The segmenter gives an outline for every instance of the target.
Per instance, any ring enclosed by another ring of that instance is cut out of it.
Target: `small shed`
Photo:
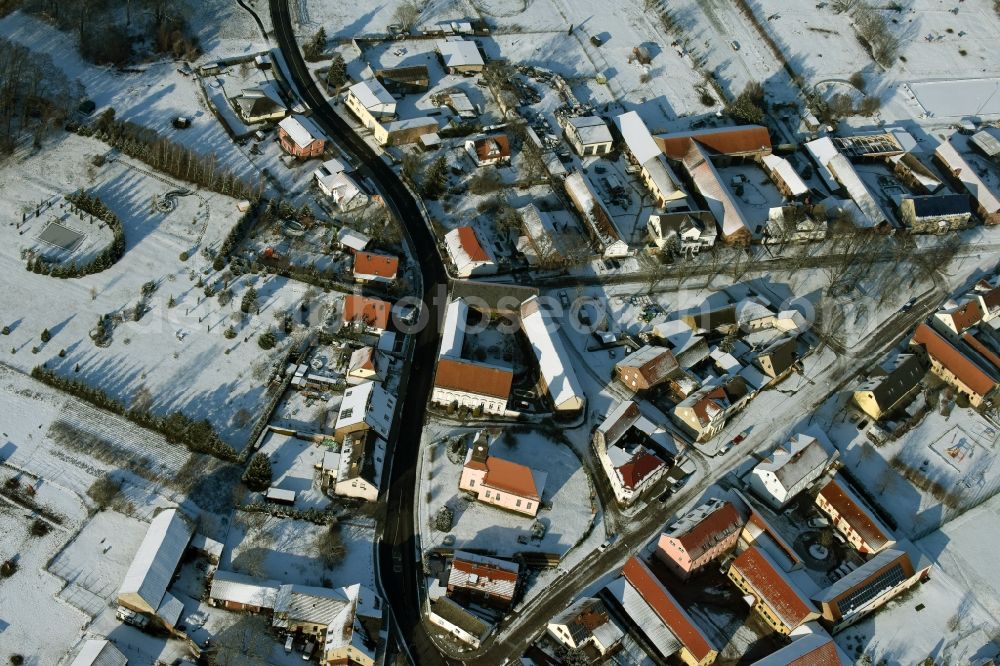
[[[265,493],[265,499],[270,502],[283,505],[290,506],[294,505],[296,494],[294,491],[279,488],[271,486]]]

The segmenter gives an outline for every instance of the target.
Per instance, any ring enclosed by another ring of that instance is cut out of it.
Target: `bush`
[[[102,511],[111,506],[118,497],[121,491],[121,483],[112,478],[110,475],[105,474],[93,482],[87,491],[87,495],[94,501],[100,511]]]
[[[12,558],[4,561],[0,566],[0,578],[8,578],[14,575],[19,568],[17,562]]]
[[[265,454],[258,452],[253,455],[242,477],[242,479],[249,489],[257,492],[261,492],[265,490],[271,485],[272,479],[272,469],[269,459]]]
[[[51,332],[46,328],[40,333],[40,340],[44,343],[48,343],[51,339]]]
[[[10,656],[10,663],[14,666],[20,666],[24,664],[25,660],[23,656],[19,654],[14,654]]]
[[[864,76],[862,72],[858,71],[851,75],[849,82],[856,88],[860,91],[864,92],[866,85],[866,81]]]
[[[436,514],[434,527],[437,531],[446,532],[450,531],[452,527],[454,515],[453,511],[447,506],[442,506]]]
[[[223,334],[226,339],[234,339],[237,335],[236,331],[232,325],[226,328]]]
[[[37,537],[42,537],[49,533],[50,529],[51,529],[49,524],[40,518],[35,518],[32,523],[29,530],[31,535]]]
[[[277,339],[275,334],[273,331],[269,330],[258,337],[258,346],[265,351],[274,348],[277,343]]]
[[[314,544],[314,549],[315,553],[323,562],[325,566],[330,567],[335,566],[343,561],[346,555],[346,549],[340,532],[339,525],[335,524],[331,524],[327,529],[321,531],[316,537]]]
[[[226,263],[226,259],[221,256],[217,256],[213,262],[213,269],[216,271],[222,271],[225,267]]]
[[[250,286],[243,295],[241,302],[241,311],[246,314],[248,314],[257,307],[257,292],[253,286]]]
[[[869,95],[863,98],[859,106],[859,113],[864,116],[872,116],[881,109],[881,102],[878,96]]]
[[[184,262],[188,261],[189,257],[189,256],[188,252],[184,251],[179,254],[179,261]]]

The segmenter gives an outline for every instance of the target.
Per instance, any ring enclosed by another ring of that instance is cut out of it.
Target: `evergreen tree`
[[[258,344],[261,349],[266,350],[272,349],[277,344],[277,338],[273,331],[269,330],[258,337]]]
[[[348,82],[348,76],[346,64],[341,54],[336,53],[333,58],[330,66],[327,72],[326,79],[327,85],[335,89],[339,89]]]
[[[447,160],[445,156],[441,155],[432,162],[425,175],[422,190],[423,196],[429,199],[438,199],[445,191],[447,184]]]
[[[46,327],[41,333],[40,338],[43,343],[47,343],[51,339],[51,335],[49,330]]]
[[[259,492],[265,490],[270,486],[272,479],[272,471],[271,464],[267,456],[259,452],[254,454],[243,475],[242,479],[249,489]]]
[[[257,305],[257,293],[254,287],[250,286],[244,294],[241,303],[241,311],[247,314],[256,309]]]

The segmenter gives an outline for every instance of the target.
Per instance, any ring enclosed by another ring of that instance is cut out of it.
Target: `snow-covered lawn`
[[[590,482],[578,458],[569,447],[538,431],[507,432],[491,444],[489,454],[548,473],[542,497],[543,508],[534,519],[467,499],[457,490],[463,467],[450,461],[441,439],[474,431],[435,424],[424,435],[418,503],[422,547],[426,549],[442,546],[446,534],[454,535],[454,547],[489,550],[502,557],[521,552],[553,553],[562,556],[574,546],[589,529],[596,510],[596,498],[592,498]],[[445,503],[454,511],[453,528],[447,533],[439,532],[432,527],[434,517]],[[547,528],[542,540],[530,539],[532,525],[536,520]],[[526,544],[518,543],[518,537],[529,537]]]
[[[290,490],[296,493],[295,507],[300,509],[311,508],[325,508],[331,501],[320,489],[315,466],[321,465],[326,448],[301,439],[271,432],[265,438],[260,451],[270,459],[273,475],[272,486],[286,490]]]

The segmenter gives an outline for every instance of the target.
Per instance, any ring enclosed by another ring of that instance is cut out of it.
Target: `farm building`
[[[633,254],[624,237],[604,205],[597,196],[586,176],[579,170],[566,177],[564,183],[566,191],[584,222],[592,242],[605,258],[622,258]]]
[[[609,128],[603,119],[597,116],[585,116],[581,117],[563,117],[562,122],[567,139],[578,155],[582,157],[601,155],[610,152],[613,141]]]
[[[438,121],[431,117],[418,117],[392,121],[386,124],[377,124],[372,127],[372,134],[377,143],[384,146],[389,145],[393,146],[404,145],[418,142],[423,136],[437,133],[439,129]]]
[[[396,101],[377,79],[367,79],[349,87],[345,101],[347,108],[360,120],[364,127],[372,129],[386,121],[392,120],[396,113]]]
[[[467,40],[460,38],[448,38],[438,44],[438,52],[444,67],[449,73],[472,74],[481,72],[485,68],[485,63],[477,45],[474,41]]]
[[[80,651],[69,666],[127,666],[128,661],[124,654],[112,643],[106,639],[87,639]]]
[[[551,315],[539,305],[538,298],[533,296],[521,304],[520,311],[522,329],[534,353],[540,369],[540,384],[550,399],[556,412],[574,412],[583,408],[586,400],[572,366],[567,365],[568,358],[562,342],[557,333],[557,327],[549,320]]]
[[[938,165],[972,197],[976,205],[976,211],[986,224],[1000,224],[1000,198],[978,174],[975,169],[959,152],[951,142],[943,142],[935,151],[934,155]]]
[[[972,224],[972,209],[968,194],[936,194],[933,195],[914,196],[903,198],[899,205],[900,218],[912,233],[943,233],[966,228]]]
[[[217,569],[213,577],[209,592],[209,603],[214,606],[236,611],[244,611],[256,613],[273,610],[279,588],[282,584],[276,580],[262,579],[221,569]]]
[[[429,68],[425,65],[414,65],[375,70],[375,77],[390,93],[407,94],[426,92],[430,84]]]
[[[442,357],[438,360],[431,399],[433,403],[446,407],[454,406],[477,410],[485,414],[503,415],[506,411],[513,380],[513,372],[508,368],[457,358]]]
[[[680,181],[669,165],[663,152],[657,144],[640,116],[634,110],[618,116],[617,121],[621,133],[626,145],[626,155],[630,163],[639,170],[643,183],[656,199],[658,207],[669,207],[686,203],[687,195],[680,186]]]

